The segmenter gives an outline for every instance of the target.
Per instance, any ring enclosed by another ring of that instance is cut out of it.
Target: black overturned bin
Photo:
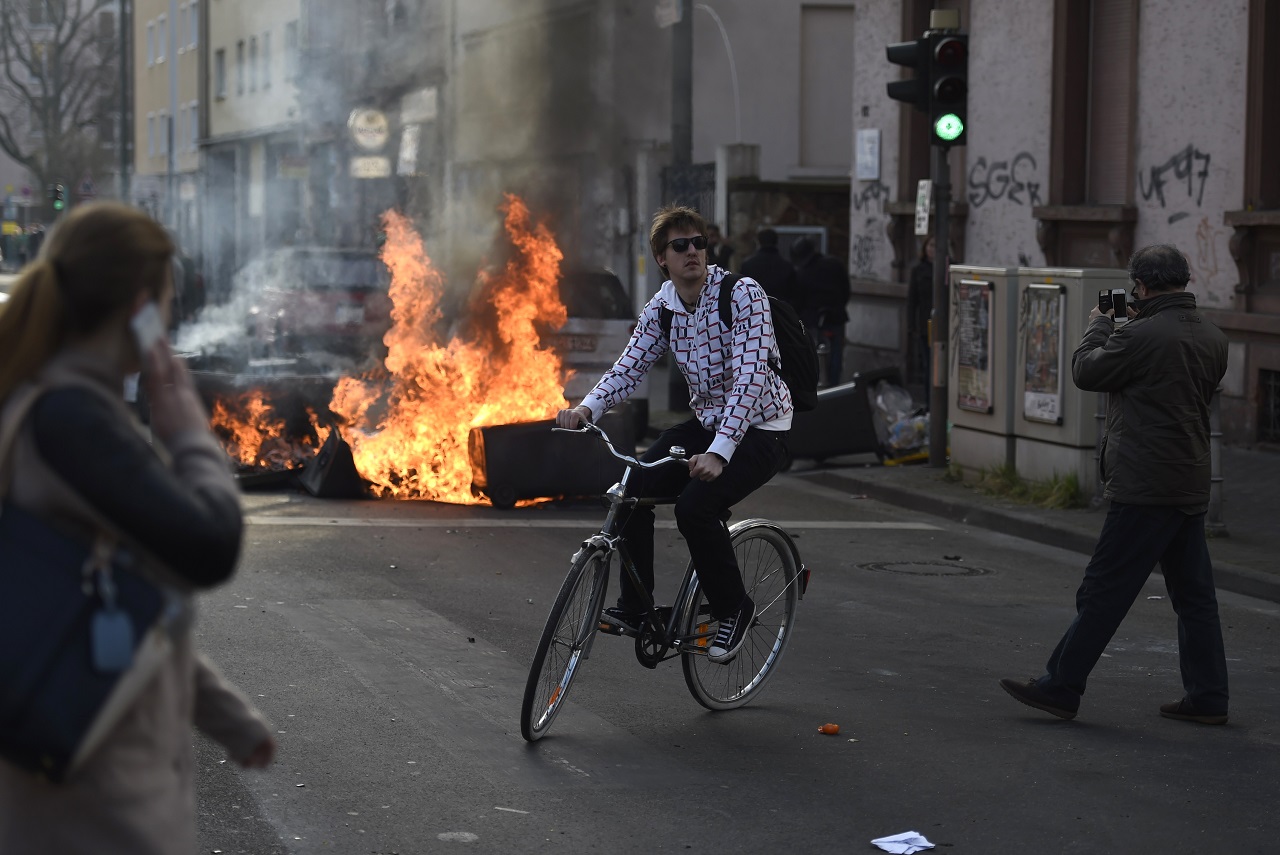
[[[507,509],[524,499],[592,496],[601,494],[620,478],[624,467],[595,435],[552,431],[553,419],[473,428],[469,436],[469,449],[473,474],[471,489],[474,495],[487,495],[496,508]],[[621,453],[635,454],[634,418],[623,408],[616,408],[603,416],[599,423]]]
[[[876,433],[873,415],[873,397],[876,384],[883,379],[901,386],[901,372],[896,366],[854,374],[851,382],[819,391],[816,409],[795,413],[787,442],[792,458],[812,459],[820,463],[828,458],[844,455],[874,453],[879,457],[885,457],[885,451]]]

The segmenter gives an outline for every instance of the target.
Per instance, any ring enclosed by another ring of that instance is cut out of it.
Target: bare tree
[[[100,127],[118,98],[117,65],[121,51],[115,25],[116,0],[0,0],[0,148],[33,173],[42,188],[50,183],[72,183],[84,173],[102,169],[110,155],[102,150]]]

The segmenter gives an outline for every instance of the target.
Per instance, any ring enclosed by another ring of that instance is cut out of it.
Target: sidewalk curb
[[[846,490],[852,487],[872,499],[901,507],[926,513],[960,523],[1010,534],[1047,545],[1091,556],[1097,539],[1096,534],[1090,535],[1046,524],[1039,520],[1015,511],[966,504],[916,491],[861,478],[844,472],[794,472],[795,477],[833,489]],[[1280,604],[1280,577],[1213,559],[1213,570],[1216,588]]]

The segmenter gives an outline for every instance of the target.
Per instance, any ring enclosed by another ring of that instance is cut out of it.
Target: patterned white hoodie
[[[661,355],[669,349],[689,385],[691,406],[702,426],[717,433],[708,450],[729,461],[748,428],[788,431],[794,412],[790,390],[768,363],[771,356],[780,363],[768,298],[762,287],[750,277],[740,278],[732,293],[733,330],[725,329],[719,314],[720,285],[729,272],[712,264],[692,315],[684,306],[672,282],[668,279],[642,310],[632,337],[619,358],[581,403],[591,410],[593,422],[609,409],[627,398]],[[669,341],[662,329],[661,315],[664,308],[673,312]]]

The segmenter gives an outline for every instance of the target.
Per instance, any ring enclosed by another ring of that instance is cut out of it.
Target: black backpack
[[[791,393],[794,407],[798,411],[809,411],[816,408],[819,365],[816,345],[794,307],[786,301],[769,295],[772,320],[781,357],[780,365],[771,357],[768,365],[787,385]],[[719,296],[719,313],[722,324],[728,329],[732,329],[732,290],[741,277],[731,274],[722,279]],[[661,311],[661,327],[669,341],[673,311],[664,307]]]

